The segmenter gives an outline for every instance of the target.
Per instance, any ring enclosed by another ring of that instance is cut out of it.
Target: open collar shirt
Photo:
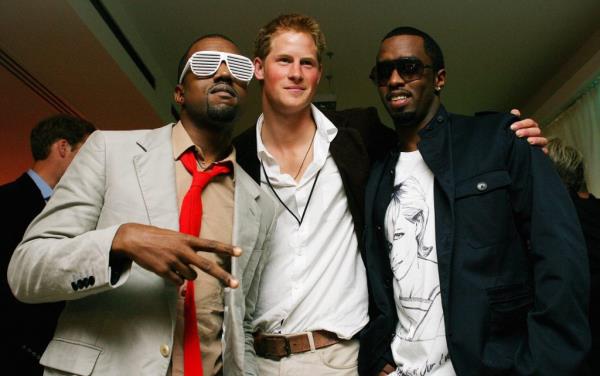
[[[257,155],[262,164],[261,171],[261,188],[276,199],[273,189],[280,200],[300,219],[306,210],[301,225],[281,203],[276,229],[271,242],[270,257],[263,272],[255,314],[254,327],[262,332],[287,334],[318,330],[327,330],[335,333],[341,338],[349,339],[367,324],[368,318],[368,294],[365,268],[360,255],[353,223],[340,173],[329,151],[330,142],[337,136],[337,129],[316,107],[312,106],[312,114],[317,126],[313,147],[313,159],[298,184],[290,175],[281,173],[279,165],[263,144],[261,137],[263,115],[257,120]]]

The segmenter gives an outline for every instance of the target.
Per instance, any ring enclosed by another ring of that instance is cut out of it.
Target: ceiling
[[[244,53],[251,55],[253,39],[259,27],[280,13],[300,12],[313,16],[320,22],[333,57],[325,57],[325,72],[332,75],[331,85],[322,79],[321,92],[336,95],[338,107],[377,106],[383,118],[387,121],[372,85],[367,77],[381,37],[394,26],[409,25],[422,29],[437,39],[445,54],[449,81],[441,99],[452,112],[471,113],[480,110],[506,110],[516,107],[546,123],[571,101],[600,71],[600,0],[503,0],[427,0],[419,1],[397,0],[374,1],[354,0],[337,1],[241,0],[218,1],[204,0],[153,1],[93,0],[6,0],[0,2],[0,48],[24,70],[70,109],[105,129],[123,129],[156,127],[172,119],[172,91],[175,81],[177,62],[191,41],[206,33],[222,33],[237,41]],[[16,79],[14,73],[0,72],[0,80],[5,98],[0,100],[0,132],[10,134],[18,148],[25,148],[27,135],[37,116],[59,111],[35,90],[24,84],[23,77]],[[250,126],[260,112],[259,87],[255,81],[251,86],[248,106],[237,130]],[[24,157],[14,167],[14,150],[9,153],[0,152],[0,163],[3,167],[10,164],[14,170],[24,168],[30,162]],[[130,51],[137,55],[137,65]],[[146,76],[139,67],[146,66]]]

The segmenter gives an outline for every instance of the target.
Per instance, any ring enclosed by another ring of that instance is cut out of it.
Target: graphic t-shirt
[[[390,262],[393,273],[393,289],[397,314],[399,319],[392,342],[391,348],[397,367],[395,375],[423,376],[428,375],[442,376],[455,375],[449,356],[446,340],[438,270],[435,237],[435,217],[433,192],[434,176],[425,163],[419,151],[401,153],[396,166],[393,195],[385,216],[385,231],[388,244]]]

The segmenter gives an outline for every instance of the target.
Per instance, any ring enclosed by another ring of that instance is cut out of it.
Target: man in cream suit
[[[67,300],[54,337],[40,360],[46,375],[183,375],[183,311],[184,280],[194,280],[197,324],[201,345],[204,374],[240,375],[247,368],[246,359],[252,360],[251,333],[243,333],[253,316],[259,277],[266,259],[266,242],[275,222],[275,205],[235,162],[235,153],[230,142],[234,122],[253,71],[244,71],[246,62],[234,43],[224,36],[208,35],[197,40],[190,46],[179,66],[180,82],[175,89],[175,101],[181,105],[181,121],[155,130],[116,132],[94,132],[64,176],[44,211],[34,221],[16,250],[9,266],[8,276],[11,289],[18,299],[31,303]],[[199,170],[209,170],[216,165],[233,165],[231,173],[215,177],[202,191],[203,214],[200,238],[179,233],[179,210],[192,179],[180,159],[190,148],[196,150]],[[214,69],[197,68],[196,62],[214,64]],[[216,62],[207,60],[207,50],[216,55]]]

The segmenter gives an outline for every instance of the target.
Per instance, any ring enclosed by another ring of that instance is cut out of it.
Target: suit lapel
[[[391,281],[393,276],[390,264],[389,254],[389,250],[385,242],[385,237],[384,233],[385,225],[384,221],[386,212],[392,196],[394,181],[395,168],[398,158],[398,152],[391,152],[381,167],[377,167],[377,173],[371,176],[367,190],[367,215],[373,215],[366,221],[374,223],[372,231],[376,239],[372,244],[380,244],[381,246],[374,247],[374,251],[367,261],[372,269],[382,276],[375,277],[379,281]],[[381,285],[374,289],[373,298],[381,312],[388,312],[394,304],[394,300],[391,289]]]
[[[172,147],[171,137],[172,125],[166,126],[149,132],[137,143],[143,152],[133,157],[134,165],[150,224],[155,226],[179,231],[179,218]]]
[[[450,268],[452,259],[454,215],[454,204],[455,190],[452,151],[452,136],[451,119],[442,106],[437,114],[427,127],[420,132],[421,140],[418,147],[426,163],[434,175],[434,202],[436,233],[436,246],[438,261],[438,268],[446,323],[449,315],[448,304],[448,289],[450,285]]]
[[[260,224],[260,209],[256,201],[260,194],[259,188],[252,182],[252,178],[244,172],[239,165],[234,164],[235,184],[235,200],[233,230],[233,244],[242,248],[243,252],[241,256],[232,258],[232,274],[235,276],[243,276],[243,273],[255,247],[258,236]]]

